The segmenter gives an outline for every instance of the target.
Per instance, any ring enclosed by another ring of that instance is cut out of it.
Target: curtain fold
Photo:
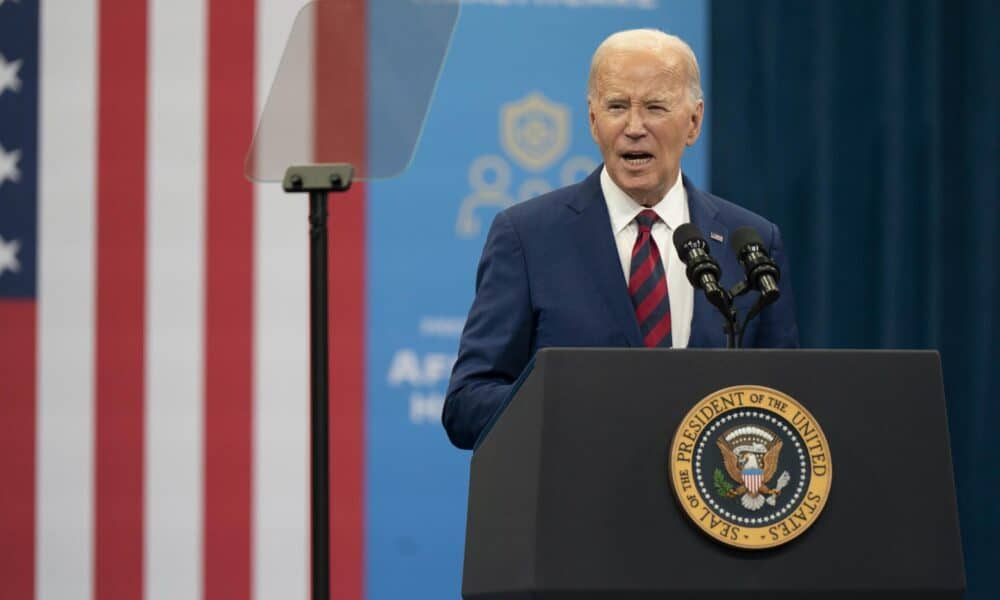
[[[712,94],[708,101],[713,120],[711,190],[768,217],[781,227],[791,261],[803,344],[808,347],[855,348],[932,348],[940,351],[943,365],[970,599],[994,597],[991,572],[1000,562],[1000,394],[997,389],[1000,364],[998,205],[1000,73],[1000,2],[985,0],[817,0],[809,3],[796,0],[713,0],[711,16]],[[900,501],[933,481],[901,482]]]

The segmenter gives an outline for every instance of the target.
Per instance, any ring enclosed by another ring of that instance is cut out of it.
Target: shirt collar
[[[607,206],[611,222],[613,233],[617,235],[632,223],[637,215],[646,208],[629,197],[611,178],[605,165],[600,173],[600,184]],[[668,191],[662,200],[652,207],[662,221],[672,230],[686,222],[686,192],[683,186],[680,170],[676,182]]]

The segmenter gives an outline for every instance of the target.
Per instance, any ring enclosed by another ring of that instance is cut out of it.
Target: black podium
[[[510,402],[480,442],[472,459],[462,596],[467,600],[632,599],[677,598],[705,599],[876,598],[961,598],[965,583],[940,363],[937,352],[901,351],[542,349]],[[672,493],[668,472],[669,445],[683,417],[700,399],[724,387],[746,384],[773,387],[797,399],[819,421],[828,439],[834,473],[827,505],[811,529],[786,545],[766,551],[729,548],[709,538],[690,522]]]

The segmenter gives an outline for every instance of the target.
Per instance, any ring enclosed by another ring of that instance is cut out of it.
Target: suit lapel
[[[686,176],[683,176],[683,184],[687,193],[691,223],[697,226],[706,237],[710,252],[721,264],[726,250],[725,242],[729,235],[728,228],[717,219],[718,209],[710,197],[696,188]],[[721,319],[717,318],[718,310],[710,304],[701,290],[694,289],[694,308],[688,347],[693,348],[718,346],[718,340],[722,338]]]
[[[639,347],[643,346],[641,335],[625,282],[600,183],[601,166],[580,183],[580,193],[574,195],[566,205],[576,214],[569,225],[572,229],[572,236],[579,256],[592,273],[596,284],[611,314],[611,322],[621,327],[621,332],[630,346]]]

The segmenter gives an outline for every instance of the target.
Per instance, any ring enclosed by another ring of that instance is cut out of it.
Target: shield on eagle
[[[758,468],[744,468],[742,471],[742,481],[752,495],[757,495],[762,480],[763,470]]]
[[[750,497],[757,497],[759,493],[769,491],[766,486],[774,475],[778,465],[778,458],[782,445],[781,440],[772,431],[756,425],[738,426],[723,433],[717,441],[717,445],[721,451],[726,469],[731,478],[741,483]]]

